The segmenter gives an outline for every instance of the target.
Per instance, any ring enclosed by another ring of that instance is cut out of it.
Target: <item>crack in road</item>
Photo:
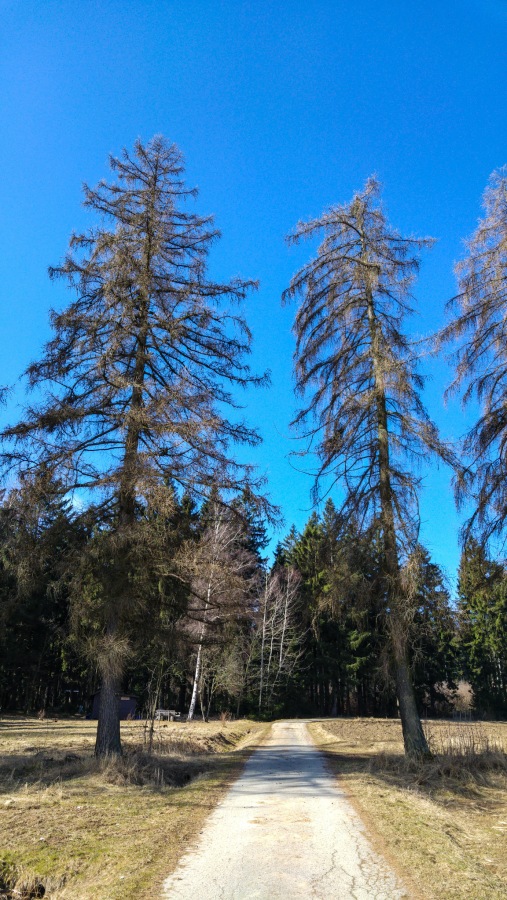
[[[163,897],[175,900],[298,900],[401,900],[410,896],[384,860],[374,852],[365,835],[362,823],[326,766],[323,756],[311,741],[305,722],[289,720],[273,724],[269,736],[250,758],[242,774],[209,818],[196,845],[189,847],[174,873],[164,884]]]

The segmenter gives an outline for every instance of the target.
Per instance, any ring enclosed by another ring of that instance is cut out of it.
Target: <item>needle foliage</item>
[[[115,180],[84,188],[85,206],[98,215],[100,222],[82,234],[73,234],[65,260],[49,271],[52,278],[65,280],[75,298],[64,310],[51,312],[53,335],[40,358],[25,373],[37,399],[25,409],[23,420],[3,430],[3,465],[21,480],[47,472],[64,493],[77,497],[87,510],[94,543],[88,548],[95,607],[101,610],[96,657],[103,679],[96,753],[120,752],[117,698],[128,652],[125,612],[139,605],[142,593],[136,587],[144,553],[147,567],[164,554],[164,522],[171,516],[178,491],[205,498],[214,486],[231,498],[247,485],[259,508],[272,512],[260,489],[262,482],[249,466],[235,461],[234,446],[257,444],[261,437],[236,414],[235,389],[267,383],[268,375],[254,376],[246,361],[252,339],[248,326],[235,307],[256,284],[239,278],[221,284],[207,273],[207,255],[219,235],[210,216],[200,216],[186,206],[196,193],[183,182],[183,162],[179,150],[159,136],[109,161]]]
[[[349,204],[333,206],[318,219],[299,223],[289,238],[290,244],[324,235],[315,257],[295,274],[283,298],[301,300],[293,328],[296,336],[295,367],[297,393],[308,400],[293,422],[317,454],[319,463],[315,486],[315,500],[326,475],[344,491],[342,514],[366,524],[380,523],[384,578],[400,708],[407,752],[428,752],[417,714],[407,659],[407,632],[413,615],[400,579],[400,563],[416,544],[419,519],[417,499],[420,480],[416,465],[432,454],[451,462],[452,454],[440,438],[421,401],[422,378],[418,372],[416,353],[404,330],[406,318],[412,311],[412,286],[419,267],[419,252],[432,244],[430,239],[403,238],[388,222],[380,202],[380,186],[373,177]]]
[[[452,319],[440,335],[440,342],[456,342],[454,353],[455,377],[448,393],[462,391],[465,406],[476,400],[480,406],[480,415],[465,437],[463,446],[466,464],[459,472],[455,484],[459,505],[469,498],[473,499],[474,509],[465,529],[465,540],[475,531],[485,542],[492,537],[503,537],[507,515],[507,167],[493,172],[483,198],[484,215],[470,239],[466,243],[466,256],[457,264],[458,294],[447,304]]]

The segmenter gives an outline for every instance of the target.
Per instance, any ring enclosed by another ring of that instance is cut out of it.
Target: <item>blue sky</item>
[[[80,185],[107,176],[107,155],[160,132],[179,145],[186,157],[188,183],[199,186],[198,211],[213,214],[224,236],[210,257],[213,274],[224,279],[236,274],[260,279],[261,287],[244,309],[255,336],[254,367],[272,370],[272,389],[245,396],[248,419],[259,426],[265,440],[254,459],[268,475],[272,500],[282,506],[287,524],[303,525],[310,511],[309,478],[294,471],[286,457],[293,445],[287,427],[294,410],[291,369],[293,308],[281,309],[280,294],[311,248],[286,249],[283,238],[299,219],[316,216],[329,204],[347,201],[374,171],[384,184],[384,200],[390,219],[402,232],[438,237],[437,245],[425,258],[416,291],[420,314],[410,325],[414,334],[425,334],[442,323],[444,302],[454,293],[453,265],[480,216],[480,199],[491,170],[507,162],[507,0],[430,0],[420,5],[400,0],[316,0],[312,2],[173,0],[59,0],[0,2],[0,110],[3,139],[0,145],[0,210],[2,383],[12,383],[40,350],[48,334],[48,308],[66,303],[65,288],[49,283],[46,267],[61,260],[71,231],[92,224],[81,204]],[[422,501],[422,539],[452,577],[458,563],[457,517],[446,471],[433,468],[426,473]],[[459,437],[468,422],[457,402],[444,408],[441,391],[449,377],[444,362],[424,361],[423,369],[431,378],[424,399],[446,437]],[[15,394],[3,419],[16,419]]]

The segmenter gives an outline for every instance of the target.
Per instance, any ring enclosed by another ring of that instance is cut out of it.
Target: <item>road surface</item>
[[[197,845],[189,848],[175,871],[165,882],[163,897],[175,900],[310,900],[398,900],[409,896],[388,865],[371,849],[360,820],[327,768],[323,756],[314,746],[305,723],[297,721],[273,723],[268,739],[251,755],[242,774],[208,819]]]

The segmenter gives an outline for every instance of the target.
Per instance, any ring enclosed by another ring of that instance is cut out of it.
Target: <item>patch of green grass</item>
[[[36,732],[20,722],[21,734],[10,731],[11,754],[7,753],[4,740],[0,784],[0,814],[3,839],[1,855],[5,882],[21,891],[33,884],[44,883],[48,900],[147,900],[153,898],[228,786],[265,728],[248,721],[230,723],[194,723],[187,729],[178,723],[159,729],[157,753],[150,757],[131,739],[133,726],[126,722],[126,746],[130,748],[124,759],[99,763],[93,757],[88,725],[70,723],[66,742],[65,725],[59,722],[51,745],[51,729],[43,730],[44,748],[19,752],[24,740],[30,748],[35,745]],[[73,743],[73,759],[68,759],[69,742]],[[81,741],[75,735],[79,728]]]

